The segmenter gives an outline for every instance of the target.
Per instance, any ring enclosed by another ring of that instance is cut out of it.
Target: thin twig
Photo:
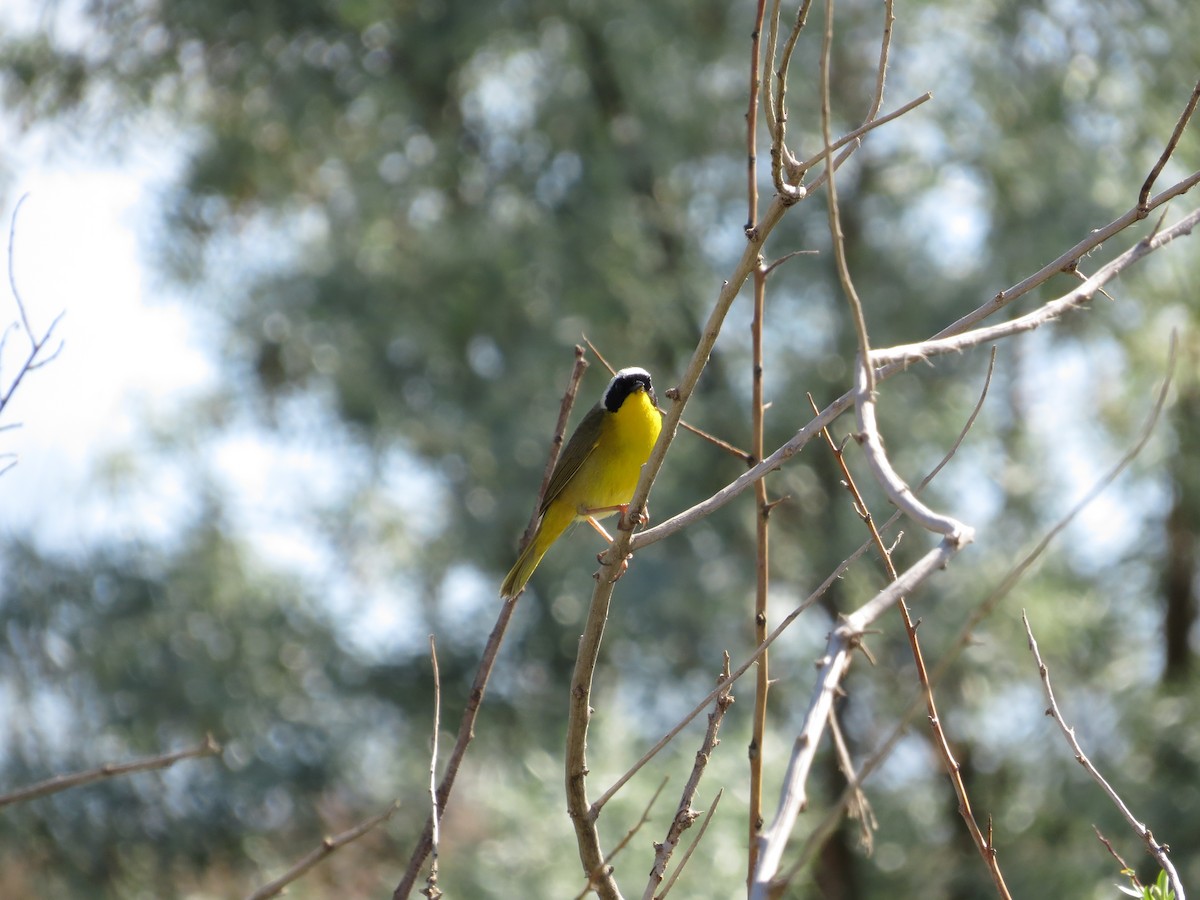
[[[437,781],[436,777],[440,723],[440,709],[441,699],[440,676],[437,656],[435,636],[430,634],[429,639],[434,698],[434,716],[431,740],[431,748],[429,772],[429,790],[431,809],[430,819],[432,823],[431,838],[431,863],[425,889],[421,892],[431,900],[436,900],[443,895],[437,885],[439,860],[440,826],[440,816],[437,799]]]
[[[833,165],[830,96],[830,60],[833,38],[834,0],[826,0],[825,26],[820,63],[821,123],[824,142],[826,170],[828,177],[828,195],[827,212],[835,263],[838,279],[849,306],[856,334],[861,367],[865,373],[867,391],[874,391],[873,373],[870,367],[869,339],[862,304],[851,278],[845,253],[845,244],[840,221],[840,209]]]
[[[0,411],[1,413],[26,375],[56,359],[63,349],[64,344],[61,340],[57,347],[48,355],[41,355],[66,311],[58,312],[41,337],[36,336],[31,324],[26,306],[18,288],[14,269],[16,224],[19,211],[30,194],[26,193],[19,198],[12,213],[7,251],[9,288],[18,310],[18,314],[26,336],[30,343],[30,349],[7,388],[0,385]],[[15,328],[15,324],[6,327],[0,335],[0,353],[1,357],[9,333]],[[13,466],[15,462],[0,470],[0,474]]]
[[[893,9],[893,0],[885,0],[884,7],[885,17],[877,66],[876,86],[870,106],[864,120],[864,125],[859,129],[860,135],[871,129],[866,127],[875,121],[882,105],[894,18]],[[849,159],[861,144],[860,137],[849,140],[833,162],[825,167],[821,174],[808,185],[809,192],[814,191]],[[908,110],[903,108],[887,118],[893,118]],[[908,106],[909,110],[925,100],[919,100]],[[827,137],[823,143],[828,147],[829,142]],[[831,17],[831,10],[826,10]],[[828,154],[822,153],[823,158]]]
[[[726,679],[720,683],[695,705],[600,796],[592,806],[592,816],[597,816],[600,810],[632,777],[664,748],[727,687],[740,679],[803,612],[815,604],[871,546],[867,541],[834,569],[819,586],[799,603]]]
[[[717,736],[725,714],[734,701],[728,681],[730,674],[729,654],[725,652],[722,673],[717,683],[727,683],[725,689],[717,696],[714,707],[709,716],[708,726],[700,748],[696,754],[693,769],[685,785],[674,817],[663,842],[655,845],[656,853],[649,879],[643,895],[643,900],[653,900],[656,890],[663,880],[667,866],[681,836],[693,823],[700,814],[691,807],[702,776],[714,750],[720,742]]]
[[[830,731],[839,767],[847,782],[846,789],[851,793],[851,799],[847,806],[848,815],[859,822],[859,834],[860,844],[870,856],[874,845],[874,833],[879,825],[862,785],[862,781],[855,769],[847,743],[837,718],[836,710],[831,709],[829,720]]]
[[[385,811],[369,818],[342,833],[323,839],[319,845],[299,860],[286,872],[278,878],[262,886],[247,896],[246,900],[264,900],[282,893],[286,887],[294,882],[333,853],[360,838],[391,818],[399,807],[399,801],[394,801]]]
[[[757,0],[755,25],[751,35],[751,50],[748,109],[746,114],[747,136],[747,176],[748,214],[744,229],[748,235],[754,228],[758,212],[757,162],[757,132],[760,83],[759,68],[761,52],[760,45],[762,28],[764,20],[766,0]]]
[[[963,333],[1044,283],[1057,274],[1067,271],[1085,257],[1117,234],[1146,217],[1140,206],[1136,205],[1125,213],[1103,227],[1090,231],[1087,236],[1037,271],[1011,287],[1001,291],[969,313],[939,331],[933,338],[940,338]],[[1161,192],[1146,203],[1145,210],[1150,211],[1185,193],[1200,183],[1200,171],[1197,171]]]
[[[1158,160],[1148,175],[1140,191],[1137,208],[1144,217],[1150,211],[1147,203],[1150,192],[1159,175],[1173,153],[1186,127],[1200,100],[1200,81],[1197,81],[1183,112],[1178,119],[1172,134]]]
[[[440,813],[444,812],[463,758],[474,735],[474,726],[502,641],[515,610],[518,596],[503,600],[496,621],[483,649],[459,727],[455,743],[447,760],[446,768],[437,792],[437,807]],[[577,348],[575,362],[561,406],[547,464],[547,472],[552,471],[562,445],[564,432],[586,364]],[[432,848],[433,820],[432,815],[426,822],[421,835],[411,854],[407,868],[393,895],[394,900],[405,900],[412,891],[422,867]],[[537,519],[548,478],[544,478],[531,515],[531,526],[526,529],[527,540]]]
[[[576,345],[574,349],[575,359],[566,392],[560,406],[559,415],[554,429],[551,448],[547,458],[534,507],[525,531],[522,536],[518,550],[522,549],[531,539],[540,517],[539,511],[563,445],[567,425],[577,394],[579,384],[589,364],[585,357],[583,348]]]
[[[1067,724],[1058,705],[1050,682],[1049,671],[1041,655],[1026,612],[1022,609],[1022,620],[1025,626],[1029,647],[1035,658],[1044,692],[1049,706],[1045,713],[1058,724],[1076,759],[1099,785],[1118,809],[1134,831],[1145,844],[1146,848],[1169,878],[1176,900],[1186,900],[1182,883],[1168,854],[1169,848],[1155,839],[1150,829],[1136,818],[1120,796],[1089,759],[1076,738],[1074,728]]]
[[[0,795],[0,807],[25,802],[104,779],[145,771],[165,769],[183,760],[218,755],[221,751],[221,747],[212,736],[208,735],[202,743],[186,749],[122,763],[107,763],[94,769],[63,775],[58,775],[37,783]]]
[[[786,98],[788,69],[799,36],[806,24],[811,0],[802,0],[792,29],[785,43],[775,75],[775,83],[773,115],[769,116],[769,125],[772,138],[772,170],[773,182],[779,198],[790,205],[806,196],[807,190],[800,182],[803,173],[796,168],[797,161],[786,145],[786,125],[787,119]],[[769,62],[774,65],[775,38],[779,12],[779,2],[775,3],[772,20],[772,32],[769,50]]]
[[[958,353],[978,345],[1030,331],[1055,320],[1092,299],[1100,288],[1147,255],[1178,238],[1190,235],[1200,222],[1200,208],[1196,208],[1173,226],[1143,239],[1099,269],[1076,288],[1030,312],[1007,322],[913,344],[900,345],[871,351],[871,360],[874,365],[909,362],[952,353]]]
[[[696,848],[704,836],[723,794],[723,789],[719,789],[714,798],[696,834],[684,853],[679,864],[674,870],[660,892],[655,896],[654,900],[663,900],[671,890],[686,866]]]

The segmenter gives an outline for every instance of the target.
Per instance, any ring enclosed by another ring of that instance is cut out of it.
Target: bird
[[[518,596],[551,545],[577,520],[587,521],[611,543],[612,539],[596,520],[617,512],[625,513],[639,480],[641,468],[647,461],[659,435],[662,422],[649,372],[639,366],[620,369],[610,380],[599,402],[584,416],[569,439],[551,474],[539,511],[539,518],[532,536],[502,583],[499,594],[504,600]]]

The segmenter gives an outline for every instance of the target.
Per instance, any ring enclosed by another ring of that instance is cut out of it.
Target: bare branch
[[[326,838],[313,850],[302,858],[280,877],[262,886],[247,896],[247,900],[264,900],[282,893],[286,887],[294,882],[336,851],[355,841],[392,817],[399,806],[399,801],[395,801],[384,811],[335,836]]]
[[[422,893],[431,900],[442,897],[442,893],[437,885],[439,860],[440,826],[440,814],[438,806],[436,772],[437,766],[441,695],[440,678],[435,637],[431,633],[429,639],[434,695],[434,717],[431,740],[431,748],[429,772],[429,789],[431,808],[430,819],[432,823],[431,838],[431,864],[426,886]]]
[[[778,68],[775,72],[775,87],[773,100],[770,77],[763,78],[767,88],[768,128],[772,138],[772,178],[778,196],[791,205],[806,196],[806,190],[799,182],[804,172],[798,172],[794,182],[789,184],[784,175],[785,170],[791,175],[796,169],[796,160],[786,145],[786,99],[787,75],[791,57],[800,33],[806,25],[811,0],[801,0],[793,27],[786,41]],[[778,23],[781,4],[776,0],[773,9],[767,58],[764,62],[764,70],[768,64],[774,66]]]
[[[459,727],[455,743],[448,758],[445,771],[437,792],[437,807],[440,814],[444,812],[466,750],[474,736],[474,725],[485,694],[490,675],[509,623],[516,608],[517,596],[503,600],[494,626],[485,643]],[[393,894],[394,900],[405,900],[411,892],[426,858],[432,850],[433,820],[432,815],[426,822],[422,834],[413,850],[406,870]],[[586,366],[577,347],[575,364],[563,398],[547,465],[547,472],[551,471],[562,445],[564,432],[583,372]],[[548,479],[544,478],[531,518],[531,527],[526,530],[526,541],[536,520]]]
[[[795,620],[804,611],[816,603],[873,544],[869,538],[830,573],[822,583],[788,614],[762,643],[732,673],[728,682],[736,682]],[[601,795],[593,805],[593,815],[598,815],[600,809],[643,767],[666,746],[688,724],[713,701],[724,686],[724,682],[715,688],[699,702]],[[991,382],[992,370],[990,365],[985,382],[973,411],[949,451],[922,481],[919,490],[924,488],[935,477],[954,455],[982,409]],[[901,515],[897,510],[881,528],[885,532],[898,520]]]
[[[929,676],[930,685],[936,686],[970,643],[976,627],[989,616],[1048,547],[1050,543],[1126,469],[1148,443],[1165,405],[1173,375],[1175,362],[1175,341],[1173,336],[1168,369],[1153,406],[1135,442],[1108,472],[1101,476],[1073,507],[1047,531],[1029,551],[1013,566],[993,591],[977,605]],[[859,767],[859,777],[862,782],[876,770],[889,755],[909,725],[925,704],[924,693],[919,693],[909,704],[888,736]],[[816,851],[834,830],[852,797],[851,791],[847,787],[838,803],[833,806],[822,821],[813,829],[803,850],[784,878],[789,878],[808,865]],[[984,399],[982,395],[969,421],[974,420]],[[884,531],[900,516],[897,511],[884,526]],[[922,483],[921,488],[940,468],[940,464]]]
[[[1135,263],[1179,237],[1190,235],[1200,221],[1200,208],[1196,208],[1172,227],[1144,238],[1102,267],[1073,290],[1024,315],[1005,323],[964,332],[915,344],[900,345],[871,352],[872,364],[902,363],[948,353],[957,353],[978,345],[1032,330],[1056,319],[1090,300],[1100,288]]]
[[[726,652],[724,659],[723,670],[718,682],[726,685],[716,699],[701,746],[697,752],[693,769],[685,785],[674,817],[663,842],[656,845],[655,861],[642,900],[653,900],[656,890],[663,880],[668,863],[681,836],[693,823],[699,814],[691,807],[702,776],[713,751],[719,743],[717,735],[725,713],[734,701],[731,691],[729,656]]]
[[[1034,273],[1015,285],[1000,292],[974,310],[940,331],[933,337],[940,338],[963,333],[985,319],[1042,284],[1055,275],[1068,270],[1109,239],[1145,217],[1139,206],[1135,206],[1124,214],[1107,225],[1093,231],[1085,238]],[[1200,182],[1200,170],[1168,188],[1148,201],[1145,208],[1147,212],[1190,190]]]
[[[683,855],[679,864],[675,869],[661,891],[655,896],[655,900],[663,900],[672,888],[683,871],[699,843],[702,839],[723,795],[723,788],[716,794],[696,834]]]
[[[752,231],[758,215],[757,156],[757,133],[760,84],[759,67],[761,53],[760,42],[765,13],[765,0],[757,0],[755,25],[751,35],[751,52],[748,107],[746,115],[747,137],[747,176],[748,214],[744,230],[748,234]]]
[[[935,572],[944,567],[965,545],[947,535],[942,541],[890,584],[857,610],[844,618],[828,639],[818,678],[786,771],[776,817],[760,836],[759,864],[750,891],[751,900],[765,900],[798,815],[807,803],[806,781],[838,687],[848,667],[851,653],[867,628],[901,597],[909,594]]]
[[[946,536],[956,543],[971,543],[975,532],[971,527],[949,516],[936,513],[920,501],[912,490],[895,471],[886,455],[875,418],[875,399],[867,378],[871,366],[859,365],[856,386],[856,416],[859,432],[855,437],[864,449],[864,455],[873,474],[895,505],[923,528]]]
[[[870,856],[874,845],[874,833],[878,828],[878,823],[862,785],[862,781],[855,768],[835,711],[831,709],[829,723],[839,767],[847,782],[847,790],[850,794],[850,801],[846,806],[849,816],[859,822],[859,836],[860,844]]]
[[[669,780],[668,776],[664,776],[645,807],[639,819],[626,833],[622,838],[606,856],[604,861],[605,865],[610,865],[613,859],[625,848],[641,827],[649,821],[649,814]],[[576,896],[575,900],[583,900],[590,891],[590,887],[586,887]]]
[[[1174,866],[1168,855],[1169,848],[1155,839],[1150,829],[1136,818],[1122,799],[1085,754],[1075,735],[1074,729],[1065,722],[1058,705],[1051,685],[1048,668],[1043,660],[1026,612],[1022,609],[1022,620],[1025,626],[1029,647],[1035,658],[1044,692],[1049,706],[1045,714],[1051,716],[1059,726],[1076,759],[1099,785],[1118,809],[1134,831],[1145,844],[1146,848],[1169,878],[1176,900],[1186,900],[1182,883]]]
[[[27,309],[17,285],[14,266],[14,252],[17,216],[28,195],[24,193],[18,201],[12,214],[7,252],[9,286],[17,308],[21,325],[30,344],[29,351],[21,362],[14,377],[6,388],[0,383],[0,411],[1,413],[27,374],[53,361],[63,349],[63,341],[48,356],[43,354],[65,312],[59,313],[40,337],[36,335],[31,325]],[[8,336],[17,326],[13,322],[0,335],[0,356],[2,358]],[[15,461],[0,469],[0,474],[15,466]]]
[[[833,38],[834,0],[826,0],[825,26],[820,63],[821,121],[825,152],[826,173],[828,177],[828,194],[827,213],[837,276],[848,304],[855,329],[862,373],[866,379],[868,393],[874,390],[873,373],[869,365],[870,356],[868,335],[863,308],[849,272],[841,224],[832,148],[830,96],[830,60]],[[882,72],[885,67],[881,62],[881,74],[878,89],[882,93]],[[890,35],[890,18],[887,31]]]
[[[749,771],[747,879],[752,875],[756,862],[757,835],[763,823],[762,806],[762,792],[767,706],[770,683],[768,653],[763,652],[756,665],[755,691],[750,740],[748,748]],[[754,460],[761,459],[765,449],[765,417],[763,341],[766,285],[769,271],[761,262],[754,274],[754,311],[751,327],[752,356],[751,363],[751,435]],[[769,618],[769,529],[771,505],[764,478],[755,482],[755,590],[752,624],[755,644],[760,644],[767,638]]]
[[[910,645],[919,682],[926,705],[931,730],[936,746],[959,802],[959,811],[976,847],[988,868],[999,895],[1007,900],[1010,896],[997,861],[990,837],[984,837],[974,817],[966,787],[944,731],[928,676],[916,627],[912,621],[905,599],[901,597],[896,602]],[[854,508],[868,530],[891,582],[896,579],[896,571],[889,549],[884,543],[867,505],[858,488],[839,447],[826,428],[824,435],[840,469],[843,483],[851,495]],[[850,794],[851,803],[858,803],[858,790],[852,790]],[[836,726],[836,719],[831,711],[831,725]],[[835,744],[838,735],[834,727]],[[849,787],[857,788],[852,780]]]
[[[731,674],[704,697],[596,800],[592,807],[592,816],[598,815],[600,810],[632,777],[666,746],[727,687],[741,678],[802,613],[816,603],[870,547],[870,541],[862,545],[831,572],[824,581],[787,615],[771,633]]]
[[[1188,102],[1178,120],[1170,138],[1158,160],[1148,175],[1140,191],[1137,208],[1143,216],[1149,213],[1148,198],[1155,182],[1173,153],[1186,127],[1200,100],[1200,81],[1197,81]]]
[[[857,140],[869,132],[911,111],[932,98],[932,92],[925,93],[906,103],[892,112],[874,118],[842,136],[832,143],[831,149],[836,151]],[[823,149],[812,157],[799,164],[800,171],[807,171],[826,158],[826,151]],[[823,174],[810,185],[810,189],[820,186],[825,177]]]
[[[96,768],[72,774],[58,775],[40,782],[0,795],[0,807],[31,800],[101,780],[143,771],[165,769],[183,760],[211,756],[221,753],[221,747],[209,734],[201,744],[182,750],[122,763],[108,763]]]

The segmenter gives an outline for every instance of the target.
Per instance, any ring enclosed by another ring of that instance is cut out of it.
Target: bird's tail
[[[573,513],[555,515],[557,511],[552,508],[544,515],[533,536],[519,556],[514,565],[505,578],[500,589],[501,599],[508,599],[514,597],[522,591],[548,549],[566,529],[574,518]]]

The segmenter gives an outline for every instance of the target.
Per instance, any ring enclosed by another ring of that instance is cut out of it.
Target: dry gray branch
[[[845,618],[829,637],[817,680],[788,764],[775,818],[759,837],[759,860],[750,891],[751,900],[766,900],[771,882],[778,870],[782,855],[798,816],[807,803],[807,779],[837,690],[849,664],[851,654],[865,630],[902,596],[907,596],[935,572],[943,568],[965,545],[951,536],[946,536],[940,543],[865,604]]]

